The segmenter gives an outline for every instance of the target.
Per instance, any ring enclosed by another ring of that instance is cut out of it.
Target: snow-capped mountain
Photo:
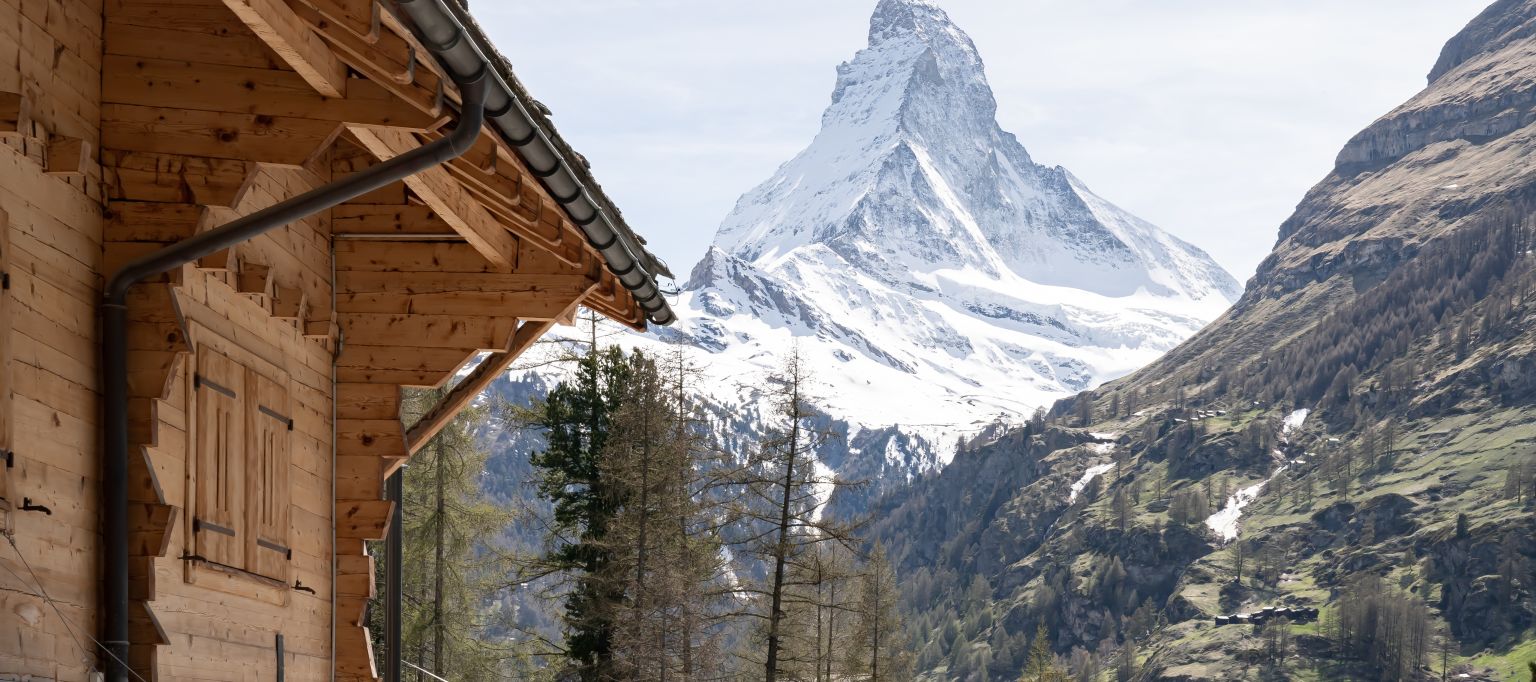
[[[902,471],[909,475],[947,462],[956,439],[1000,418],[1017,420],[1058,398],[1130,372],[1182,341],[1227,307],[1241,289],[1207,254],[1100,198],[1064,168],[1040,165],[996,120],[996,104],[975,45],[938,7],[927,0],[880,0],[871,22],[868,46],[838,68],[836,85],[819,133],[808,147],[739,200],[674,304],[678,325],[628,342],[639,346],[676,345],[693,348],[713,379],[701,388],[717,406],[751,408],[760,379],[795,343],[817,374],[822,409],[849,429],[849,450],[827,460],[837,471],[872,478]]]

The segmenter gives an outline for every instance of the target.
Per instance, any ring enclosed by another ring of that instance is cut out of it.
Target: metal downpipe
[[[619,216],[611,215],[572,169],[571,161],[566,158],[507,82],[492,68],[490,76],[491,88],[487,101],[488,118],[518,152],[554,200],[564,208],[592,246],[601,253],[621,285],[630,292],[648,320],[659,325],[669,325],[677,319],[656,282],[655,275],[635,237],[619,229]],[[455,0],[396,0],[395,4],[409,19],[419,40],[451,74],[471,73],[489,65],[494,57],[490,48],[478,45],[474,36],[448,5]]]
[[[129,439],[127,369],[127,295],[133,285],[337,205],[462,155],[474,145],[485,120],[485,105],[490,67],[454,78],[463,99],[457,127],[446,136],[377,165],[174,244],[124,265],[112,278],[104,290],[101,306],[102,328],[101,375],[103,411],[103,601],[104,605],[103,640],[108,655],[105,664],[107,682],[127,682],[130,674],[127,665],[129,644],[128,493]]]

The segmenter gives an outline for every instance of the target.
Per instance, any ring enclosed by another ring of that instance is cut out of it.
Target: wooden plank
[[[457,273],[498,272],[497,268],[481,256],[475,248],[464,242],[430,242],[405,244],[387,241],[339,240],[334,248],[338,271],[406,272],[453,272]],[[513,272],[526,273],[519,255],[519,265]],[[568,268],[554,272],[570,272]]]
[[[347,68],[332,52],[326,43],[285,4],[279,0],[223,0],[226,6],[293,69],[297,72],[318,92],[327,97],[340,98],[345,96],[347,81]]]
[[[336,499],[378,499],[382,493],[383,479],[382,475],[384,458],[371,455],[345,455],[337,457],[336,486]]]
[[[206,206],[229,207],[235,205],[252,165],[242,160],[191,157],[107,149],[103,151],[104,179],[110,199],[198,204]]]
[[[138,502],[129,506],[129,551],[131,556],[144,557],[158,557],[166,555],[172,538],[176,518],[181,516],[181,509],[167,505]]]
[[[453,237],[459,236],[450,225],[441,219],[431,207],[417,205],[359,204],[345,204],[332,209],[332,235],[368,234],[373,235],[441,235]]]
[[[336,362],[339,367],[354,367],[370,369],[410,370],[431,373],[452,373],[474,357],[477,349],[445,348],[424,348],[417,346],[372,346],[356,344],[346,344]]]
[[[540,275],[453,273],[397,273],[343,272],[338,275],[336,310],[346,313],[381,313],[518,317],[524,319],[555,319],[575,301],[582,298],[597,282],[578,275]]]
[[[336,671],[339,678],[350,678],[358,680],[376,680],[378,676],[377,668],[371,645],[371,636],[367,627],[353,626],[349,624],[337,627],[336,660]]]
[[[431,348],[502,350],[516,328],[516,319],[511,317],[474,317],[458,315],[417,315],[355,313],[340,315],[340,326],[349,343],[372,345],[397,344]]]
[[[302,0],[303,4],[313,8],[325,19],[352,33],[360,39],[371,43],[379,41],[380,27],[377,14],[381,9],[375,0]]]
[[[370,456],[380,458],[406,457],[403,428],[398,419],[370,420],[340,419],[337,425],[336,449],[339,456]]]
[[[382,540],[386,538],[389,522],[389,517],[392,512],[394,503],[386,500],[341,500],[336,503],[336,529],[338,537],[367,540]]]
[[[104,214],[105,218],[103,240],[109,242],[121,242],[141,241],[161,243],[170,243],[187,239],[197,233],[199,221],[204,208],[195,204],[152,202],[110,201]]]
[[[210,7],[222,15],[215,18],[179,23],[163,17],[137,17],[114,13],[106,22],[104,54],[109,54],[162,59],[174,59],[194,62],[265,69],[280,69],[283,63],[259,40],[243,31],[230,31],[228,11],[222,7]],[[193,13],[184,7],[174,16],[187,17]]]
[[[104,60],[104,72],[114,74],[103,82],[102,102],[208,111],[285,116],[366,125],[392,126],[412,130],[427,130],[436,126],[441,118],[424,112],[402,101],[392,92],[372,81],[356,79],[349,81],[346,98],[329,98],[315,92],[305,80],[294,72],[215,64],[197,64],[183,61],[108,55]]]
[[[341,129],[336,122],[283,116],[191,110],[108,103],[102,106],[102,144],[105,148],[128,151],[161,153],[195,157],[233,159],[301,168],[332,142]]]
[[[419,197],[481,253],[491,264],[504,271],[512,270],[517,250],[517,240],[441,168],[432,168],[406,178],[405,182]],[[358,141],[381,160],[387,160],[419,147],[420,143],[406,131],[396,129],[349,126],[349,130]]]
[[[554,288],[505,291],[464,291],[412,294],[379,292],[337,295],[336,311],[348,314],[387,314],[517,318],[535,320],[556,320],[575,301],[582,297],[591,284]]]

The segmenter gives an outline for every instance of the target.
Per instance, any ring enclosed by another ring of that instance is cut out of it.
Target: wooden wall
[[[501,138],[484,134],[467,156],[140,284],[129,294],[130,665],[145,680],[271,680],[280,664],[289,680],[373,680],[377,672],[364,621],[375,582],[365,542],[382,538],[392,505],[382,499],[382,481],[524,349],[581,303],[641,328],[644,316],[571,221]],[[0,452],[0,526],[16,543],[0,543],[0,675],[85,681],[100,662],[100,456],[97,307],[104,280],[124,263],[436,139],[454,97],[408,32],[386,16],[376,25],[371,0],[0,0],[0,266],[10,282],[0,296],[0,448],[15,453],[9,466]],[[265,492],[281,479],[285,502],[250,494],[285,513],[255,521],[232,516],[245,499],[208,501],[208,470],[228,464],[229,453],[208,450],[231,432],[207,428],[244,409],[251,419],[279,418],[283,436],[270,421],[247,422],[269,450],[244,473]],[[400,386],[439,386],[483,350],[489,358],[408,434],[400,422]],[[231,402],[209,404],[210,390]]]
[[[288,680],[329,679],[332,659],[333,437],[330,216],[323,214],[283,227],[137,288],[131,298],[130,387],[134,400],[131,431],[143,457],[134,459],[135,542],[133,663],[146,679],[275,680],[280,655]],[[106,268],[322,185],[331,179],[324,152],[335,124],[269,117],[239,108],[264,92],[230,97],[218,88],[305,86],[221,1],[109,0],[105,13],[105,83],[102,102],[102,155],[106,187]],[[197,543],[196,488],[209,483],[207,471],[198,471],[198,348],[210,348],[251,368],[282,375],[292,422],[286,475],[291,556],[283,581],[221,566]]]
[[[0,526],[14,530],[15,547],[0,539],[0,672],[68,680],[84,679],[95,656],[86,637],[97,632],[98,477],[95,324],[101,255],[100,170],[85,159],[84,148],[98,141],[102,0],[0,0],[0,215],[0,260],[11,284],[1,295],[0,345],[9,356],[0,374],[0,446],[15,453],[9,469],[0,461]],[[40,587],[57,602],[58,613],[37,597]],[[52,512],[19,510],[25,499]]]

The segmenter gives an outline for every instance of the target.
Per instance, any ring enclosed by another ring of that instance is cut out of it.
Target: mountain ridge
[[[1460,679],[1513,679],[1536,649],[1536,490],[1530,423],[1536,410],[1536,308],[1530,295],[1536,285],[1536,170],[1528,161],[1536,147],[1536,1],[1499,0],[1447,43],[1425,89],[1362,130],[1342,150],[1332,171],[1306,194],[1237,303],[1203,330],[1138,372],[1056,403],[1047,418],[970,441],[950,466],[876,502],[878,536],[913,585],[914,633],[941,632],[961,613],[965,645],[920,635],[920,667],[936,679],[975,680],[1018,671],[1028,650],[1020,635],[1046,623],[1053,647],[1080,668],[1124,666],[1147,679],[1415,679],[1434,626],[1444,628],[1449,674]],[[1364,603],[1400,629],[1364,632],[1303,626],[1284,644],[1277,629],[1221,626],[1217,618],[1273,607],[1321,607],[1325,618],[1344,618]],[[1413,630],[1420,644],[1393,638]]]

